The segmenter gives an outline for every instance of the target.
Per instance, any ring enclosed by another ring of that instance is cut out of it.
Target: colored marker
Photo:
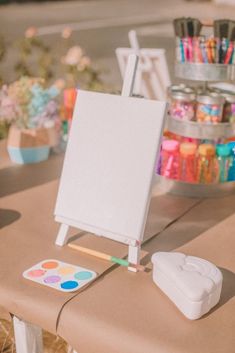
[[[232,57],[233,51],[233,42],[230,42],[226,55],[224,60],[224,64],[229,64]]]

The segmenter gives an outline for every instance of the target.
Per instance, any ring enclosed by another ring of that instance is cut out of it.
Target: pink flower
[[[37,28],[32,26],[33,27],[29,27],[25,32],[25,37],[28,38],[32,38],[36,36],[37,32]]]
[[[62,32],[61,36],[63,37],[61,38],[67,39],[71,37],[72,33],[72,29],[69,27],[65,27]]]
[[[3,86],[2,90],[0,92],[0,121],[10,123],[16,120],[17,118],[20,114],[21,113],[20,108],[17,104],[8,94],[7,86]]]

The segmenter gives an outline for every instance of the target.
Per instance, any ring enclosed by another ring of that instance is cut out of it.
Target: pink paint
[[[39,269],[35,269],[37,270],[32,270],[27,273],[28,276],[31,277],[40,277],[44,275],[47,271]]]

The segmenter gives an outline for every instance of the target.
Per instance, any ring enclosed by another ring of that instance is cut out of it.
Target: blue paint
[[[35,163],[43,161],[48,159],[50,148],[49,146],[44,146],[28,148],[24,148],[14,147],[8,146],[8,152],[12,161],[19,164],[24,164]]]
[[[61,288],[64,289],[69,290],[74,289],[79,286],[78,282],[76,281],[66,281],[65,283],[64,281],[61,285]]]
[[[92,278],[92,273],[88,271],[79,271],[81,272],[77,272],[74,276],[77,280],[86,280]]]

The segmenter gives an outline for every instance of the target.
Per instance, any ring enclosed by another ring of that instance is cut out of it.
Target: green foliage
[[[3,61],[3,60],[5,56],[6,50],[6,46],[4,38],[1,34],[0,37],[0,62]],[[3,82],[3,79],[0,73],[0,86],[1,86]]]
[[[53,59],[52,57],[50,48],[46,45],[45,45],[43,41],[37,37],[29,38],[25,37],[16,44],[19,50],[19,58],[15,65],[15,70],[17,74],[17,79],[23,76],[36,77],[41,77],[47,81],[53,77],[53,72],[51,69],[53,63]]]

